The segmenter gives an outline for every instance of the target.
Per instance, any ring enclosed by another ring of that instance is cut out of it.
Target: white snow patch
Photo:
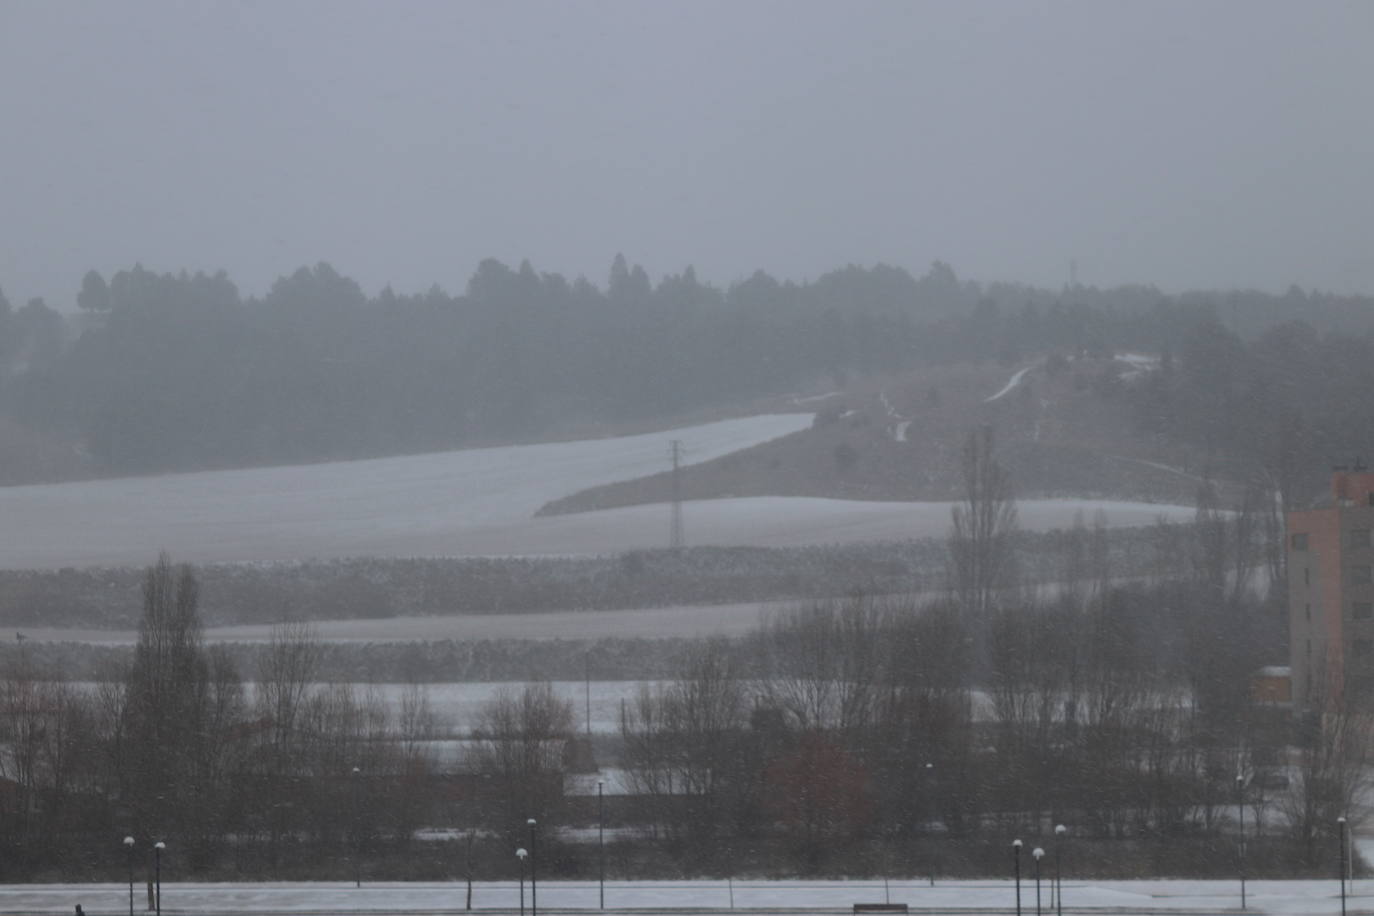
[[[893,408],[887,397],[886,389],[879,392],[880,403],[881,403],[887,416],[896,419],[900,419],[901,415]]]
[[[953,503],[878,502],[796,497],[757,497],[693,501],[687,504],[690,543],[755,546],[797,546],[862,541],[945,536]],[[503,531],[491,527],[481,532],[490,553],[616,553],[666,541],[667,504],[656,504],[541,519]],[[1112,526],[1151,525],[1162,516],[1178,520],[1194,518],[1193,507],[1086,500],[1028,500],[1017,503],[1022,527],[1038,531],[1071,526],[1077,511],[1088,515],[1103,507]]]
[[[888,426],[886,432],[889,437],[898,442],[907,442],[906,433],[911,421],[904,418],[891,404],[887,397],[887,393],[885,389],[879,392],[880,401],[888,418],[897,422]]]
[[[1003,388],[993,395],[985,399],[984,403],[991,403],[997,401],[1016,388],[1032,367],[1026,367],[1015,373],[1009,380]]]
[[[493,639],[562,639],[699,637],[717,635],[739,635],[755,629],[770,612],[795,605],[793,600],[711,605],[687,605],[609,610],[564,610],[529,613],[505,613],[363,618],[311,621],[312,633],[323,642],[364,644],[445,640],[466,641]],[[72,642],[114,646],[136,644],[138,635],[136,630],[103,630],[83,628],[22,628],[24,637],[37,642]],[[208,643],[266,643],[272,639],[272,626],[263,624],[208,627],[203,634]]]
[[[1160,366],[1161,361],[1160,357],[1137,353],[1122,353],[1115,356],[1116,361],[1125,363],[1131,368],[1120,373],[1119,378],[1123,381],[1131,381],[1147,373],[1157,370]]]
[[[536,538],[537,548],[526,548],[521,532],[545,527],[530,516],[546,502],[586,488],[667,470],[670,440],[684,440],[694,461],[704,461],[810,427],[812,413],[757,416],[638,436],[457,451],[382,459],[0,488],[0,568],[36,568],[143,565],[167,548],[177,560],[193,562],[250,562],[368,555],[385,556],[599,552],[582,546],[579,524],[565,522],[550,526],[562,539]]]
[[[752,497],[692,501],[685,504],[688,543],[702,544],[781,547],[944,536],[948,531],[952,502],[884,502],[798,497]],[[453,538],[458,553],[499,554],[608,554],[667,542],[669,510],[667,504],[653,504],[529,520],[514,526],[488,526]],[[1162,517],[1172,520],[1193,519],[1195,508],[1162,504],[1082,499],[1022,500],[1017,503],[1021,526],[1032,531],[1071,527],[1076,513],[1090,517],[1102,508],[1113,527],[1150,525]]]
[[[1142,459],[1114,455],[1108,457],[1118,460],[1172,473],[1197,481],[1201,481],[1205,479],[1181,468]]]
[[[803,397],[795,397],[791,399],[791,403],[797,406],[815,403],[840,396],[841,392],[833,391],[822,394]]]

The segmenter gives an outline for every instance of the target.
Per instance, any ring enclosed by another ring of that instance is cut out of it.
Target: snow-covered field
[[[768,910],[788,912],[848,913],[853,903],[907,903],[915,912],[1011,913],[1016,905],[1012,881],[937,881],[936,886],[908,879],[885,883],[869,879],[860,881],[758,881],[606,882],[606,909],[621,912]],[[164,880],[162,900],[165,912],[200,914],[450,913],[463,911],[466,890],[463,882],[366,884],[358,889],[350,883],[181,884]],[[1116,914],[1195,913],[1240,913],[1238,881],[1081,881],[1064,878],[1064,911]],[[127,884],[68,884],[64,885],[6,885],[0,888],[0,914],[70,914],[79,902],[90,916],[111,916],[129,911]],[[1300,916],[1342,913],[1338,881],[1248,881],[1246,912]],[[539,881],[537,898],[541,909],[596,911],[599,903],[597,882]],[[512,880],[475,882],[472,903],[474,910],[516,911],[519,904],[518,884]],[[1374,905],[1374,883],[1364,879],[1349,886],[1348,913],[1368,913]],[[1025,914],[1035,913],[1035,881],[1022,880],[1022,907]],[[1041,889],[1044,912],[1051,913],[1047,880]],[[143,912],[142,886],[136,888],[137,912]],[[529,907],[530,887],[525,884],[525,905]]]
[[[352,556],[416,556],[604,554],[667,544],[670,513],[662,504],[543,518],[531,517],[546,502],[578,490],[667,469],[669,440],[683,439],[692,461],[703,461],[805,428],[811,421],[810,414],[780,414],[737,419],[649,435],[563,443],[471,450],[373,460],[7,488],[0,488],[0,566],[14,569],[146,564],[163,548],[182,562],[247,562]],[[944,535],[948,527],[950,504],[769,497],[694,501],[685,506],[686,536],[689,544],[784,546]],[[1032,500],[1019,503],[1022,526],[1034,530],[1068,526],[1078,511],[1090,518],[1100,507],[1114,526],[1149,524],[1159,517],[1192,517],[1187,507],[1091,500]]]
[[[675,638],[691,638],[717,635],[736,636],[753,631],[769,613],[796,605],[795,600],[752,603],[676,606],[615,610],[588,610],[511,614],[458,615],[312,621],[311,628],[319,641],[335,643],[370,643],[444,640],[521,639]],[[137,640],[136,630],[22,627],[23,637],[41,642],[73,642],[112,645],[133,645]],[[272,625],[239,625],[207,628],[203,634],[207,642],[261,643],[271,641]]]
[[[463,615],[319,621],[311,625],[321,641],[363,643],[408,641],[506,639],[694,638],[719,635],[736,636],[754,631],[768,615],[797,604],[796,600],[715,605],[696,605],[610,610],[587,610],[513,614]],[[250,625],[207,629],[206,639],[213,642],[265,642],[271,639],[272,626]],[[127,630],[121,642],[135,643],[138,634]]]
[[[587,527],[561,519],[531,519],[543,503],[585,488],[667,470],[670,440],[682,439],[693,462],[704,461],[806,428],[812,419],[811,413],[754,416],[652,434],[571,442],[467,450],[370,460],[142,477],[0,489],[0,565],[11,568],[144,564],[164,548],[180,560],[234,562],[365,555],[389,556],[590,552],[580,542]],[[666,540],[667,520],[652,543]],[[527,528],[537,547],[524,548]]]
[[[438,746],[467,738],[478,725],[478,712],[502,692],[517,694],[527,686],[527,681],[468,681],[425,683],[421,684],[354,682],[351,686],[359,700],[374,700],[387,708],[393,722],[399,721],[408,694],[417,685],[435,719],[436,737],[433,743],[441,759],[445,757],[445,749]],[[615,735],[620,734],[622,705],[633,705],[643,687],[656,688],[666,685],[666,681],[594,680],[589,683],[584,681],[552,681],[548,684],[557,697],[572,705],[575,730],[581,732],[589,726],[592,734]],[[971,690],[971,713],[975,721],[990,722],[996,719],[995,699],[984,690]],[[94,694],[99,685],[89,681],[73,682],[77,688]],[[1374,862],[1374,839],[1369,847],[1361,847],[1361,855]],[[750,691],[761,691],[766,685],[761,682],[749,682]],[[1178,697],[1161,694],[1161,702],[1178,702]],[[250,681],[245,685],[249,698],[253,696],[254,685]]]
[[[466,738],[477,725],[478,714],[482,707],[503,692],[517,694],[528,685],[525,681],[515,682],[448,682],[418,685],[436,721],[439,737],[432,743],[438,745],[450,743],[453,737]],[[557,697],[572,705],[575,729],[581,733],[589,722],[594,734],[619,734],[622,703],[633,704],[643,685],[658,686],[663,682],[619,681],[553,681],[549,685]],[[390,710],[393,722],[399,719],[406,696],[414,685],[398,683],[372,683],[358,682],[351,685],[360,700],[374,699]],[[76,688],[94,694],[99,685],[93,682],[72,682]],[[245,685],[249,698],[253,696],[252,682]],[[586,715],[590,698],[590,719]],[[443,748],[435,747],[442,757]]]

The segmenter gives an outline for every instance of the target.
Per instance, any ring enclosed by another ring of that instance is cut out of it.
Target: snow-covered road
[[[883,881],[754,881],[606,882],[606,908],[624,914],[672,911],[698,912],[762,910],[815,913],[848,913],[853,903],[902,902],[915,912],[979,914],[1012,912],[1015,901],[1012,881],[938,881],[935,886],[908,878],[891,881],[885,889]],[[462,912],[466,901],[463,882],[370,884],[355,889],[351,883],[183,884],[163,881],[163,910],[173,914],[257,914],[429,914]],[[1106,914],[1205,914],[1240,912],[1239,882],[1190,880],[1082,881],[1064,878],[1064,912]],[[79,902],[89,916],[113,916],[129,911],[127,884],[67,884],[0,886],[0,914],[70,914]],[[1337,880],[1248,881],[1247,912],[1299,916],[1342,913]],[[551,910],[596,911],[599,903],[597,882],[539,881],[539,907]],[[519,902],[515,880],[475,883],[472,903],[474,910],[516,912]],[[1351,914],[1368,913],[1374,905],[1374,883],[1368,880],[1351,883],[1346,907]],[[1035,881],[1022,880],[1022,911],[1035,912]],[[1049,913],[1048,881],[1041,896]]]

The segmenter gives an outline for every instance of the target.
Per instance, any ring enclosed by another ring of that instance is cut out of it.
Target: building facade
[[[1374,544],[1370,541],[1374,523],[1374,471],[1334,471],[1330,501],[1316,508],[1287,513],[1287,534],[1290,648],[1293,696],[1296,710],[1312,711],[1354,695],[1374,697]]]

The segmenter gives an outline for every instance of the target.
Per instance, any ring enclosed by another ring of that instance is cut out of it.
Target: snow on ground
[[[907,442],[907,431],[910,425],[911,421],[905,418],[893,407],[888,398],[886,390],[882,390],[878,395],[888,420],[894,421],[888,424],[887,431],[889,437],[898,442]]]
[[[809,427],[811,413],[761,415],[646,435],[560,443],[467,450],[369,460],[0,488],[0,565],[11,568],[146,564],[159,550],[169,549],[177,560],[235,562],[363,555],[391,556],[525,553],[522,530],[542,528],[531,516],[543,503],[583,489],[668,469],[670,440],[684,440],[694,461],[707,460]],[[583,526],[562,522],[548,526],[561,533],[532,552],[561,553],[587,552],[578,543]]]
[[[1160,367],[1161,361],[1160,357],[1137,353],[1122,353],[1115,356],[1115,360],[1127,364],[1130,368],[1120,373],[1120,378],[1124,381],[1129,381],[1156,370]]]
[[[897,412],[888,399],[886,389],[879,391],[879,400],[884,409],[886,417],[894,419],[900,419],[901,415]]]
[[[675,909],[704,910],[781,910],[797,912],[848,913],[853,903],[907,903],[916,912],[1009,913],[1016,905],[1013,881],[940,881],[933,888],[924,881],[909,879],[884,881],[748,881],[606,882],[606,908],[627,914]],[[194,914],[253,914],[353,913],[390,914],[454,912],[464,908],[466,890],[463,882],[380,883],[355,888],[351,882],[232,884],[179,883],[163,880],[162,903],[167,912]],[[1198,913],[1239,912],[1239,883],[1233,880],[1083,881],[1064,878],[1063,911],[1117,914]],[[90,916],[110,916],[128,911],[127,884],[62,884],[0,886],[0,913],[70,914],[78,902]],[[1250,881],[1247,885],[1247,912],[1301,916],[1342,913],[1338,881]],[[550,910],[598,910],[597,882],[539,881],[539,905]],[[520,893],[513,873],[508,880],[475,882],[472,901],[473,909],[517,911]],[[1348,892],[1349,913],[1368,913],[1374,905],[1374,884],[1367,880],[1353,882]],[[1024,913],[1035,912],[1035,881],[1023,879],[1020,895]],[[1041,888],[1045,910],[1050,913],[1048,880]],[[139,913],[143,911],[143,887],[135,888]],[[525,883],[526,903],[529,907],[530,887]]]
[[[417,687],[436,720],[433,740],[427,742],[442,767],[457,757],[454,745],[463,743],[477,726],[480,710],[501,693],[518,694],[528,685],[528,681],[471,681],[412,684],[355,682],[350,685],[360,700],[377,702],[388,710],[394,722],[399,720],[410,691]],[[548,684],[557,697],[572,704],[575,731],[589,730],[595,734],[620,734],[622,706],[633,705],[643,687],[656,688],[671,682],[655,680],[594,680],[589,683],[582,681],[553,681]],[[972,689],[969,693],[971,715],[975,722],[994,722],[997,717],[996,699],[984,689]],[[1155,702],[1166,708],[1174,708],[1187,698],[1179,691],[1160,691],[1152,696]],[[1276,827],[1284,823],[1278,807],[1270,807],[1265,817]],[[71,682],[78,689],[94,695],[100,685],[91,681]],[[767,683],[750,680],[747,685],[751,694],[762,695]],[[1370,854],[1374,840],[1356,839],[1362,854]],[[249,682],[244,685],[250,697],[254,695],[255,684]],[[1247,821],[1253,824],[1252,815],[1247,812]],[[1235,814],[1228,815],[1235,824]]]
[[[662,470],[667,466],[669,439],[684,439],[700,461],[807,427],[808,415],[771,415],[645,436],[350,462],[0,489],[0,566],[11,568],[146,564],[163,548],[187,562],[244,562],[351,556],[425,556],[610,554],[668,543],[669,509],[658,504],[540,518],[531,515],[543,502],[585,487]],[[949,525],[950,502],[874,502],[813,498],[760,497],[691,501],[684,508],[688,544],[787,546],[944,536]],[[1159,518],[1192,518],[1192,508],[1156,504],[1072,499],[1022,501],[1018,505],[1022,527],[1035,530],[1070,526],[1079,511],[1089,517],[1101,508],[1112,526],[1147,525]]]
[[[1201,482],[1206,479],[1180,468],[1153,461],[1116,455],[1106,456],[1119,461],[1131,463],[1175,474]]]
[[[0,566],[14,569],[146,564],[165,548],[180,562],[246,562],[353,556],[433,556],[609,554],[667,544],[670,510],[661,504],[540,518],[532,515],[543,503],[581,489],[666,469],[671,439],[685,440],[695,460],[703,461],[808,427],[810,414],[763,415],[642,436],[473,450],[362,461],[0,488]],[[684,506],[688,544],[787,546],[945,535],[950,503],[868,502],[813,498],[759,498],[696,500]],[[1151,524],[1158,516],[1191,517],[1191,508],[1088,500],[1029,500],[1018,504],[1023,527],[1038,530],[1071,525],[1075,512],[1090,514],[1104,507],[1111,525]]]
[[[841,392],[835,391],[804,397],[792,397],[791,404],[799,406],[813,404],[840,396]]]
[[[779,601],[587,611],[354,619],[312,622],[317,637],[328,642],[379,642],[521,638],[653,638],[743,634],[755,629],[764,617],[795,602]],[[945,536],[953,503],[894,503],[795,498],[755,498],[690,502],[683,506],[689,543],[724,543],[778,546]],[[487,547],[473,553],[611,553],[663,542],[669,518],[666,505],[655,505],[537,519],[503,528],[493,525],[445,542]],[[1071,527],[1077,517],[1093,517],[1100,508],[1108,525],[1119,527],[1149,525],[1162,518],[1183,523],[1195,517],[1195,509],[1185,506],[1093,500],[1028,500],[1017,503],[1021,527],[1034,531]],[[38,641],[131,644],[137,639],[134,631],[24,627],[24,636]],[[210,642],[264,642],[272,635],[268,624],[208,628],[204,634]],[[426,543],[422,535],[404,542],[412,549],[399,555],[423,554]],[[172,545],[178,559],[187,558],[185,539]],[[131,563],[147,563],[149,553],[129,558]]]
[[[665,638],[744,634],[754,629],[773,609],[793,605],[793,600],[715,605],[689,605],[613,610],[576,610],[527,613],[369,618],[311,621],[315,637],[327,643],[375,643],[450,640],[460,641],[509,638],[530,639]],[[133,645],[137,640],[136,630],[21,627],[24,638],[40,642],[73,642],[109,645]],[[271,641],[271,624],[210,627],[203,632],[207,642],[260,643]]]
[[[576,731],[582,732],[587,726],[586,688],[590,687],[590,730],[597,734],[619,734],[622,703],[633,704],[643,684],[656,685],[661,682],[615,681],[552,681],[550,686],[556,696],[572,704]],[[441,727],[464,735],[477,726],[478,712],[501,693],[518,693],[526,687],[526,682],[465,682],[425,685],[420,687]],[[360,696],[370,693],[397,714],[401,711],[404,697],[413,685],[388,683],[384,684],[355,684]],[[439,746],[450,742],[436,740],[434,749],[442,759],[453,757],[452,751]]]
[[[894,540],[946,536],[950,522],[951,502],[886,502],[794,497],[756,497],[693,501],[683,504],[687,543],[780,547],[874,540]],[[510,533],[488,528],[490,552],[555,553],[565,552],[612,553],[634,548],[666,543],[668,506],[655,504],[535,520],[541,524],[520,526],[523,550],[504,538]],[[1071,527],[1077,513],[1090,518],[1101,508],[1111,527],[1147,526],[1162,518],[1174,521],[1192,520],[1197,510],[1187,506],[1090,499],[1018,500],[1018,515],[1022,528],[1037,531]]]
[[[1002,398],[1016,388],[1032,367],[1026,367],[1013,374],[1006,385],[996,393],[985,399],[984,403],[992,403]]]

